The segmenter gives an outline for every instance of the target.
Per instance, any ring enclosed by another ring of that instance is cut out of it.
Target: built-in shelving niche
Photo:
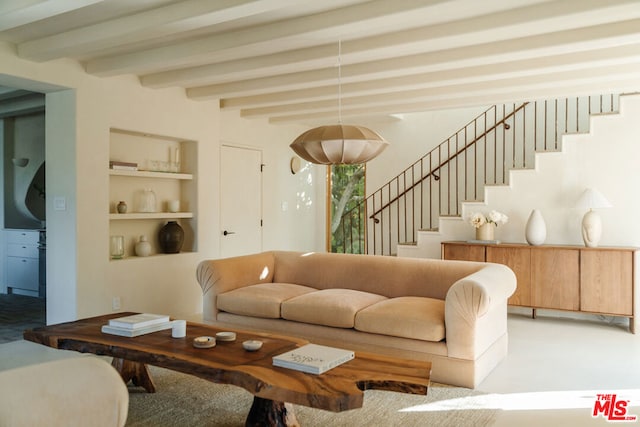
[[[151,256],[162,255],[157,239],[159,229],[169,221],[177,221],[185,231],[185,240],[181,252],[197,252],[196,240],[197,220],[197,181],[196,177],[197,153],[197,141],[155,134],[112,128],[110,132],[110,160],[137,164],[138,170],[118,170],[109,168],[109,235],[123,235],[125,239],[125,260],[136,258],[134,248],[141,235],[145,235],[151,244]],[[146,189],[152,189],[156,196],[156,212],[140,212],[140,194]],[[168,200],[180,200],[180,212],[169,212]],[[117,204],[123,200],[127,205],[127,213],[117,213]],[[105,245],[109,250],[109,241]]]

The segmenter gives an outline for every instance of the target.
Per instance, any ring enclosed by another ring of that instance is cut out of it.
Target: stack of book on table
[[[298,348],[273,357],[273,365],[276,366],[297,370],[308,373],[316,374],[320,374],[348,361],[354,359],[355,356],[353,351],[336,348],[314,344],[307,344]]]
[[[133,337],[163,330],[169,329],[173,326],[168,315],[161,315],[145,313],[130,315],[109,320],[109,324],[103,325],[101,329],[103,333],[129,337]]]

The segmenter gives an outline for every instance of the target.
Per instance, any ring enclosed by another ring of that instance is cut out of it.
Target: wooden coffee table
[[[363,390],[375,389],[426,395],[429,382],[431,363],[359,352],[353,360],[320,375],[309,374],[272,365],[272,357],[307,343],[305,340],[292,337],[235,330],[237,337],[233,342],[218,342],[215,347],[208,349],[193,348],[192,341],[197,336],[213,336],[224,329],[197,323],[188,323],[186,338],[171,338],[171,329],[131,338],[101,333],[101,328],[109,319],[136,313],[118,313],[24,331],[24,339],[51,347],[113,357],[113,365],[121,374],[125,382],[131,381],[151,392],[155,392],[155,386],[147,368],[149,364],[197,376],[215,383],[231,384],[244,388],[255,396],[245,425],[298,425],[291,403],[337,412],[363,407]],[[243,350],[242,341],[254,339],[263,341],[263,347],[254,353]]]

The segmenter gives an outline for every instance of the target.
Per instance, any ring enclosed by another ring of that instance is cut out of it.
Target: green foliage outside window
[[[364,212],[360,204],[365,199],[365,164],[357,165],[337,165],[331,166],[331,252],[356,253],[364,253],[365,248],[364,235]],[[345,213],[349,213],[346,219],[342,218]]]

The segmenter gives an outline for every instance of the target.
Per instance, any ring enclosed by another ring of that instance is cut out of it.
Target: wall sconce
[[[12,161],[13,164],[18,167],[25,167],[28,165],[29,161],[29,159],[27,158],[13,158]]]

